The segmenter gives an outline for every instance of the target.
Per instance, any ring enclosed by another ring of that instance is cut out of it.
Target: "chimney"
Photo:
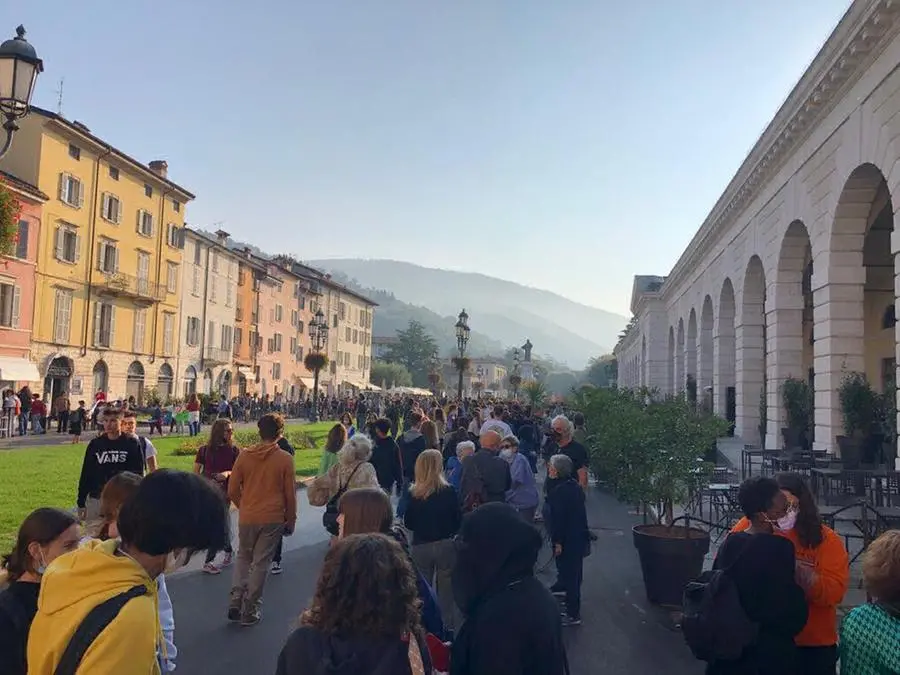
[[[223,245],[226,245],[230,235],[229,233],[220,229],[215,232],[218,242]]]
[[[155,160],[150,162],[148,166],[151,171],[159,176],[164,179],[167,179],[167,173],[168,165],[165,160]]]

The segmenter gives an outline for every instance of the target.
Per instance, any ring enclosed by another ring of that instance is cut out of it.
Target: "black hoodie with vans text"
[[[77,505],[84,509],[87,497],[98,499],[107,481],[122,472],[129,471],[143,476],[145,464],[142,450],[138,437],[128,434],[121,434],[114,440],[104,434],[89,441],[85,454],[78,486]]]

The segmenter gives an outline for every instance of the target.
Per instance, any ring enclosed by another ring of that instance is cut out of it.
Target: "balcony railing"
[[[210,363],[217,364],[224,364],[229,363],[232,359],[232,351],[215,347],[208,346],[204,348],[204,360]]]
[[[93,284],[101,294],[115,295],[145,301],[150,303],[165,300],[167,293],[167,289],[165,285],[155,283],[147,279],[120,272],[111,273],[100,272],[98,277],[93,280]]]

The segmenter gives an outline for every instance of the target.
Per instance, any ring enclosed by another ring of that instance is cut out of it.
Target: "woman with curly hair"
[[[279,656],[276,675],[304,675],[315,672],[327,672],[333,675],[358,675],[364,673],[390,673],[394,675],[432,675],[432,667],[419,617],[419,602],[414,571],[402,547],[390,537],[379,534],[349,535],[331,547],[326,555],[311,606],[300,616],[300,626],[291,634]]]

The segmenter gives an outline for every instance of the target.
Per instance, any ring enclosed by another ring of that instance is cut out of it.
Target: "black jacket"
[[[562,546],[564,555],[570,554],[583,557],[587,550],[590,540],[586,512],[584,491],[575,480],[572,478],[551,484],[548,490],[546,502],[548,506],[547,510],[549,519],[548,524],[552,542]]]
[[[407,481],[412,482],[414,479],[415,464],[418,457],[426,448],[426,439],[418,430],[410,429],[401,436],[398,443],[401,452],[402,466],[402,474]]]
[[[493,503],[482,506],[464,518],[460,536],[461,541],[453,574],[453,591],[456,601],[466,618],[452,646],[451,675],[564,675],[567,671],[559,608],[549,591],[534,577],[533,570],[542,541],[536,529],[524,521],[514,509],[506,504]]]
[[[507,492],[511,487],[510,465],[496,454],[486,450],[478,450],[475,454],[463,459],[459,494],[461,503],[464,503],[470,494],[479,488],[483,489],[485,502],[505,502]]]
[[[77,503],[78,508],[84,508],[87,497],[99,498],[103,488],[108,480],[122,472],[129,471],[141,476],[144,472],[144,459],[139,438],[128,434],[122,434],[113,441],[105,435],[94,438],[87,444],[78,486]]]
[[[401,639],[390,639],[362,636],[329,636],[312,627],[301,626],[290,635],[279,656],[276,675],[412,675],[409,663],[409,644]],[[419,637],[419,645],[426,673],[431,674],[431,663],[424,637]]]
[[[385,490],[389,492],[395,482],[399,484],[403,481],[400,466],[399,448],[395,440],[389,436],[382,438],[374,436],[373,441],[372,455],[369,461],[375,469],[379,485]]]
[[[739,661],[711,663],[707,669],[708,675],[792,675],[797,672],[795,666],[796,650],[794,639],[807,622],[808,608],[803,590],[795,581],[795,558],[793,546],[789,540],[779,536],[763,534],[753,535],[742,532],[729,535],[719,550],[714,565],[715,569],[729,569],[728,574],[736,587],[744,610],[748,617],[759,624],[759,636],[756,643],[746,650]]]
[[[27,582],[12,582],[6,590],[0,592],[0,674],[5,675],[25,675],[27,671],[26,664],[26,650],[28,631],[36,613],[40,584]]]

